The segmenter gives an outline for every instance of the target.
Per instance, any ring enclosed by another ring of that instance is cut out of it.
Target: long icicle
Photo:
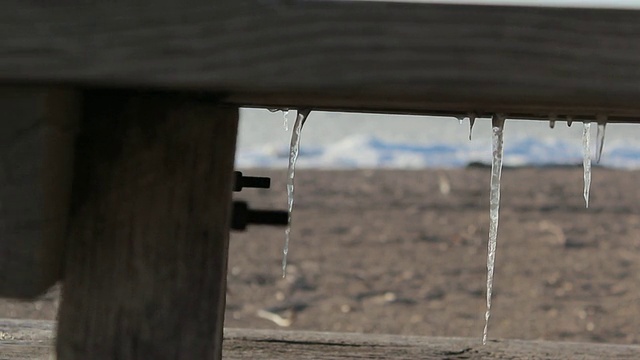
[[[302,109],[297,111],[296,118],[292,132],[290,147],[289,158],[287,182],[288,210],[288,225],[285,231],[285,241],[283,249],[283,255],[282,268],[283,278],[286,277],[287,259],[289,248],[289,244],[291,228],[293,206],[294,202],[294,187],[295,167],[299,152],[302,129],[311,111],[310,109]]]
[[[583,168],[584,186],[583,195],[585,202],[586,209],[589,207],[589,197],[591,181],[591,155],[590,150],[591,126],[591,122],[583,122],[583,136],[582,140],[583,150]]]
[[[505,119],[501,114],[495,114],[492,120],[492,163],[490,193],[490,223],[487,264],[487,309],[485,315],[485,323],[482,340],[483,345],[486,345],[488,334],[488,326],[491,309],[491,302],[494,274],[498,228],[499,216],[500,194],[500,183],[502,170],[503,148],[503,131]]]

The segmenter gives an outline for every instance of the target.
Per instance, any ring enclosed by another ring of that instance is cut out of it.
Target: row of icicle
[[[490,189],[490,222],[487,263],[487,282],[485,324],[481,343],[486,344],[488,335],[488,325],[491,312],[491,302],[493,285],[498,232],[500,197],[500,183],[502,171],[503,155],[503,131],[506,118],[500,114],[495,114],[492,119],[492,159]],[[296,112],[296,119],[293,127],[290,146],[287,179],[288,217],[289,222],[285,232],[285,241],[283,249],[282,276],[286,277],[287,262],[294,200],[294,187],[295,167],[299,154],[302,129],[311,111],[310,109],[301,109]],[[591,122],[585,121],[583,125],[582,145],[583,151],[584,186],[583,194],[586,206],[588,209],[591,178]],[[597,119],[598,125],[597,129],[596,162],[600,161],[604,144],[606,124],[607,118],[600,115]],[[473,128],[477,116],[472,112],[466,116],[469,120],[469,140],[471,140]],[[271,112],[282,111],[284,119],[284,129],[288,132],[288,109],[272,109]],[[550,127],[555,128],[556,116],[551,116]],[[571,127],[572,119],[567,116],[567,124]],[[461,124],[465,117],[457,117]]]

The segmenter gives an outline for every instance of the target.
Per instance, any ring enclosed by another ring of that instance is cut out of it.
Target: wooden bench
[[[436,360],[453,359],[540,359],[555,360],[574,359],[595,360],[606,359],[633,360],[640,357],[640,346],[594,344],[559,342],[507,340],[491,341],[483,347],[477,339],[459,338],[429,338],[425,337],[300,331],[285,331],[238,329],[225,329],[223,347],[224,359],[306,360],[331,359],[432,359]],[[48,360],[52,354],[54,338],[53,333],[54,323],[47,321],[9,320],[0,320],[0,347],[3,351],[3,359],[12,360]]]
[[[389,3],[379,2],[265,0],[76,2],[72,1],[32,2],[5,0],[0,15],[0,138],[0,296],[29,298],[40,294],[58,280],[64,280],[64,296],[59,315],[57,353],[59,359],[221,358],[232,175],[239,106],[309,108],[330,110],[485,116],[500,113],[512,118],[596,121],[605,117],[610,122],[636,122],[640,113],[640,11]]]

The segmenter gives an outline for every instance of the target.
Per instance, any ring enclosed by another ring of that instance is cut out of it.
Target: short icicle
[[[601,158],[604,145],[605,137],[606,124],[607,119],[606,116],[599,116],[598,119],[597,135],[596,152],[597,156],[596,157],[596,162],[599,163]]]
[[[476,118],[476,114],[474,113],[470,113],[468,114],[469,122],[469,139],[471,142],[472,138],[472,133]]]
[[[284,130],[286,131],[290,130],[288,128],[288,119],[289,109],[287,108],[269,108],[268,110],[273,113],[275,113],[281,111],[282,111],[283,115],[283,122]]]
[[[289,158],[287,181],[288,211],[288,225],[285,231],[285,241],[283,249],[283,257],[282,266],[283,278],[286,277],[287,259],[289,248],[289,244],[291,228],[293,204],[294,202],[294,185],[295,167],[299,152],[301,133],[303,126],[306,121],[311,110],[308,109],[297,110],[296,118],[292,132],[290,147]]]
[[[591,155],[590,150],[591,126],[591,122],[583,122],[583,135],[582,139],[583,151],[584,189],[583,194],[586,208],[590,207],[589,206],[589,196],[591,180]]]
[[[283,122],[284,130],[287,131],[289,130],[288,123],[288,118],[289,110],[287,109],[285,110],[283,110]]]
[[[487,264],[487,309],[485,315],[485,323],[482,340],[483,345],[486,345],[488,333],[488,326],[491,309],[491,302],[494,274],[498,228],[499,216],[500,194],[500,184],[502,168],[503,150],[503,131],[505,120],[504,116],[497,114],[492,118],[492,162],[490,192],[490,223]]]
[[[552,113],[549,117],[549,127],[554,130],[556,122],[557,118],[557,115]]]

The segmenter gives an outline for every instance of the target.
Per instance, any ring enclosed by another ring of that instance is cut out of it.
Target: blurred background
[[[491,162],[491,119],[478,119],[474,126],[471,140],[469,140],[469,117],[461,121],[454,118],[380,114],[321,112],[312,112],[304,127],[301,150],[298,166],[302,168],[337,169],[378,168],[405,168],[417,169],[434,167],[449,168],[462,167],[472,162]],[[505,165],[564,165],[582,163],[582,138],[583,124],[577,120],[569,127],[566,121],[558,121],[553,129],[549,122],[512,120],[505,125]],[[297,112],[272,112],[262,109],[242,109],[236,163],[238,167],[287,168],[291,132]],[[628,124],[609,124],[606,128],[605,145],[601,165],[615,168],[634,169],[640,166],[640,127]],[[596,145],[596,124],[591,128],[593,152]],[[286,115],[289,131],[285,131],[284,121]]]
[[[283,230],[255,227],[247,232],[232,234],[227,325],[237,327],[282,328],[331,331],[348,331],[441,336],[480,336],[484,324],[491,145],[491,120],[478,118],[469,141],[469,120],[430,117],[312,112],[302,131],[302,144],[298,166],[287,279],[281,279]],[[570,126],[559,120],[552,129],[548,121],[507,120],[505,127],[505,169],[502,179],[502,201],[490,337],[505,338],[637,343],[640,324],[640,214],[638,125],[608,124],[602,160],[594,166],[590,208],[585,208],[583,196],[582,139],[583,123],[576,121]],[[235,196],[257,207],[286,209],[286,169],[295,111],[287,113],[289,131],[283,130],[285,113],[243,108],[236,164],[246,173],[273,177],[273,190],[247,190]],[[591,153],[595,160],[596,125],[592,126]]]

